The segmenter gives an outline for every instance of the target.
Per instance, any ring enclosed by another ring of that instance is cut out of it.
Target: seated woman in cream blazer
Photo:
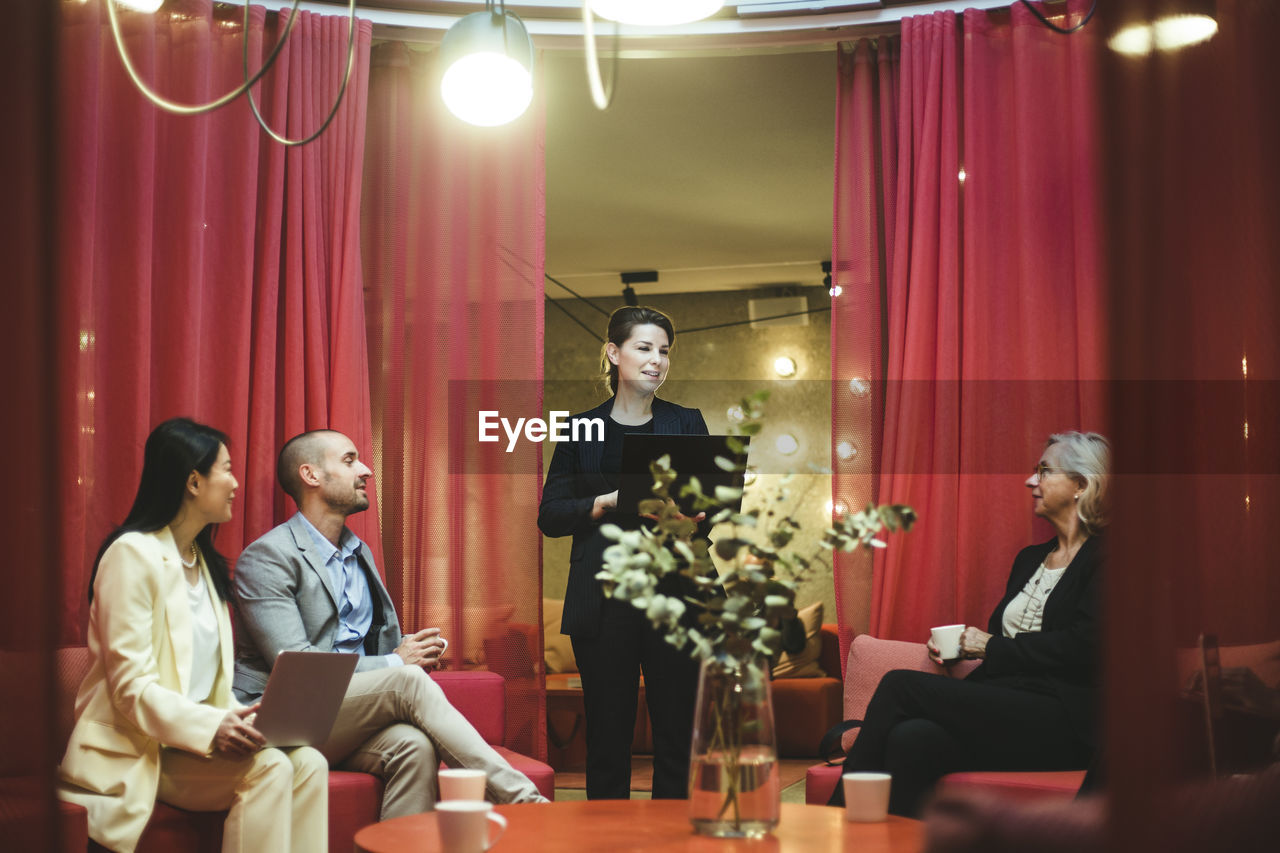
[[[76,723],[59,770],[59,797],[87,808],[90,836],[109,850],[133,852],[158,799],[191,811],[230,809],[223,830],[223,851],[324,851],[327,847],[327,761],[311,747],[282,750],[263,747],[263,738],[251,725],[256,706],[242,707],[232,697],[233,648],[228,603],[231,594],[226,560],[212,547],[211,526],[229,520],[236,487],[224,434],[183,417],[157,425],[146,442],[142,475],[133,507],[123,525],[104,541],[91,577],[88,642],[92,663],[75,699]]]

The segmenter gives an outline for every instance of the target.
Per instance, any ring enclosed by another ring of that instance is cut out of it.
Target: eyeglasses
[[[1038,464],[1033,470],[1032,476],[1039,480],[1043,480],[1049,474],[1057,472],[1065,472],[1067,469],[1059,467],[1053,467],[1042,464]]]

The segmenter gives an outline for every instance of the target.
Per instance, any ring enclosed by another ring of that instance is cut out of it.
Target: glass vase
[[[767,660],[758,656],[744,661],[725,655],[705,659],[701,666],[692,739],[689,802],[691,821],[696,833],[715,837],[758,838],[766,835],[778,825],[781,793],[769,675]]]

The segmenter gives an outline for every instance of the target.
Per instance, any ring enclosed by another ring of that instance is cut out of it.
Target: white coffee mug
[[[447,769],[439,771],[438,775],[440,800],[445,801],[470,800],[484,800],[486,777],[485,771],[478,769]]]
[[[960,658],[960,639],[966,626],[962,624],[955,624],[951,625],[939,626],[931,628],[931,638],[933,645],[938,649],[941,660],[952,660]]]
[[[858,822],[880,822],[887,819],[891,781],[891,776],[885,773],[865,772],[843,773],[842,781],[845,797],[845,816],[847,821]]]
[[[464,800],[460,801],[442,801],[437,804],[435,812],[442,850],[446,853],[481,853],[491,848],[501,837],[508,825],[505,817],[493,811],[493,804],[483,801]],[[490,833],[490,823],[498,827],[496,835]]]

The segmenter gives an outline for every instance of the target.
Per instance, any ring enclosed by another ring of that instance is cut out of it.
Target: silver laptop
[[[267,745],[275,747],[316,746],[327,741],[358,660],[358,655],[350,653],[285,651],[277,656],[253,724],[266,739]]]

